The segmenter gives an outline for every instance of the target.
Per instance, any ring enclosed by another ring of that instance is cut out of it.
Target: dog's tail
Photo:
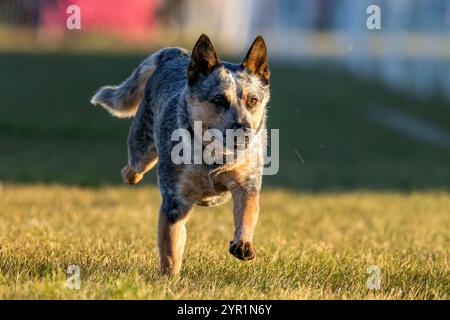
[[[126,80],[117,86],[102,86],[90,101],[94,105],[100,105],[109,111],[112,115],[120,118],[133,117],[137,111],[139,104],[143,97],[147,82],[158,66],[158,63],[162,50],[161,50],[148,57],[138,66]]]

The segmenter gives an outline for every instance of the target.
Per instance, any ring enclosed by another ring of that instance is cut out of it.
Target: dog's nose
[[[244,138],[243,136],[245,146],[249,146],[248,145],[250,141],[251,128],[250,125],[236,122],[233,127],[232,129],[235,130],[242,130],[244,135]],[[235,144],[237,142],[236,140]]]
[[[244,131],[244,133],[250,133],[251,129],[250,125],[246,124],[244,124],[236,122],[233,126],[232,129],[236,130],[240,129]]]

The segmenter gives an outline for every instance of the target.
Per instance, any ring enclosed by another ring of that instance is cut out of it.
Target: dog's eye
[[[212,101],[216,106],[224,107],[228,107],[229,103],[227,99],[224,95],[216,95]]]
[[[253,96],[248,98],[247,103],[250,108],[254,108],[258,103],[259,102],[258,98],[257,98]]]

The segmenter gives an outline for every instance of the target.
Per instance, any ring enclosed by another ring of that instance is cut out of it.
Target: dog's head
[[[216,129],[225,135],[227,129],[241,130],[247,134],[254,134],[262,128],[265,121],[266,107],[270,97],[269,86],[270,72],[268,66],[266,45],[262,37],[258,36],[254,41],[242,63],[238,65],[221,63],[211,42],[206,35],[201,35],[194,47],[187,72],[188,84],[187,97],[188,111],[191,123],[195,121],[201,121],[203,130]]]

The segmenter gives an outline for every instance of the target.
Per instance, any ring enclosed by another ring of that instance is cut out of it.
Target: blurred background
[[[267,41],[272,72],[272,98],[269,111],[269,127],[280,129],[280,170],[277,175],[265,177],[265,185],[306,191],[372,189],[408,191],[420,189],[450,189],[450,1],[444,0],[212,0],[0,0],[0,181],[11,183],[56,183],[94,186],[120,183],[120,169],[127,162],[126,139],[130,121],[112,118],[105,111],[89,106],[89,99],[100,85],[121,83],[145,56],[165,46],[182,46],[191,49],[201,32],[209,35],[223,59],[240,62],[254,37],[260,33]],[[366,9],[373,4],[381,8],[381,30],[369,30],[366,23],[371,14]],[[66,9],[75,3],[80,9],[81,29],[68,30],[66,22],[70,15]],[[145,179],[155,184],[155,172]]]

